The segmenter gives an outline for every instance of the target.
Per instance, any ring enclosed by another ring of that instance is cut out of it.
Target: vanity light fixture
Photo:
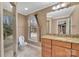
[[[25,10],[28,10],[28,8],[25,8]]]
[[[63,3],[65,2],[61,3],[55,6],[53,6],[52,10],[57,10],[63,8],[61,7],[65,8],[67,5],[67,3]]]
[[[61,5],[59,4],[55,6],[53,6],[52,10],[56,10],[61,8]]]
[[[59,3],[56,8],[57,9],[61,8],[61,5]]]

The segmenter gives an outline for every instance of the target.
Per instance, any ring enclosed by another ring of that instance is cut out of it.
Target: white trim
[[[71,35],[72,33],[72,16],[71,18]]]
[[[57,21],[56,30],[56,34],[58,34],[58,19]]]
[[[49,23],[49,33],[51,34],[52,33],[51,29],[52,25],[51,27],[52,23],[51,21],[52,21],[50,18]]]
[[[67,18],[66,23],[67,23],[66,26],[66,34],[70,35],[69,34],[69,29],[70,31],[69,26],[70,26],[69,23],[70,18]]]

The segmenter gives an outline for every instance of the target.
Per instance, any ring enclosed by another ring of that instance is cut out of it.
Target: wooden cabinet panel
[[[51,48],[52,42],[50,39],[43,39],[41,40],[42,42],[42,46],[45,47]]]
[[[54,45],[67,48],[71,48],[71,43],[60,41],[58,41],[52,40],[52,47]]]
[[[72,56],[79,57],[79,51],[77,50],[72,50]]]
[[[51,48],[49,48],[43,47],[42,50],[42,56],[45,57],[51,57]]]
[[[54,56],[57,57],[67,57],[71,56],[71,50],[69,49],[56,46],[54,46]]]
[[[52,54],[52,57],[56,56],[54,55],[55,51],[54,53],[54,47],[52,45],[52,52],[51,50]]]
[[[79,44],[77,44],[73,43],[72,45],[72,49],[79,50]]]
[[[79,57],[79,44],[71,43],[60,41],[53,40],[44,38],[43,37],[41,41],[42,45],[42,56],[45,57],[52,57],[50,56],[57,57],[68,57],[72,56]]]

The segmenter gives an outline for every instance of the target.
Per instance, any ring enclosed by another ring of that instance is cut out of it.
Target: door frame
[[[13,51],[13,56],[15,56],[15,58],[18,54],[18,14],[16,8],[17,10],[17,3],[15,2],[10,2],[10,3],[13,7],[12,12],[13,10],[13,40],[14,38],[13,42],[14,40]]]

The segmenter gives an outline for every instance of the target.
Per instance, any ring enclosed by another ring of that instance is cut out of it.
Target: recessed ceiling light
[[[66,3],[62,3],[61,6],[62,7],[66,7],[67,4]]]
[[[56,8],[56,6],[52,6],[54,7],[51,9],[55,10]]]
[[[25,8],[25,10],[28,10],[28,8]]]

